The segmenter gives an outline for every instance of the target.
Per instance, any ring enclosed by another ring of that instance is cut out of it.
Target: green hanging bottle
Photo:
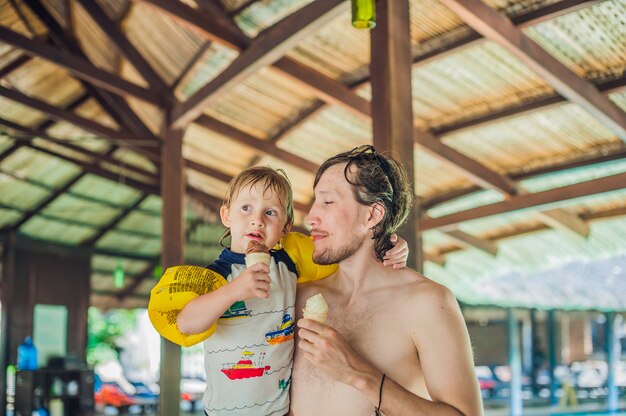
[[[351,0],[352,8],[352,24],[355,28],[362,29],[373,29],[376,25],[376,13],[375,0]]]

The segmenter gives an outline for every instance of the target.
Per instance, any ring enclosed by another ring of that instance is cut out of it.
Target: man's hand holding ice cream
[[[246,250],[245,260],[247,269],[236,277],[231,283],[232,289],[236,290],[238,299],[243,300],[255,297],[260,298],[268,298],[269,294],[271,279],[269,275],[269,270],[270,258],[269,249],[263,244],[256,241],[250,241]]]

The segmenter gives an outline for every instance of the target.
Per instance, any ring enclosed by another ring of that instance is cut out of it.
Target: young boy
[[[155,327],[165,337],[178,344],[188,346],[204,340],[205,361],[207,384],[203,400],[206,415],[285,415],[289,409],[289,390],[294,348],[294,325],[296,284],[326,277],[335,272],[337,265],[319,266],[312,262],[313,245],[311,240],[302,234],[289,232],[293,222],[293,198],[290,184],[283,172],[265,167],[254,167],[245,170],[232,181],[220,212],[221,220],[227,230],[222,240],[230,236],[230,248],[225,248],[217,260],[206,269],[190,266],[171,267],[152,291],[149,308],[149,315]],[[387,264],[403,267],[407,257],[406,243],[402,240],[388,254]],[[268,251],[271,247],[269,263],[257,262],[246,267],[245,258],[248,251]]]

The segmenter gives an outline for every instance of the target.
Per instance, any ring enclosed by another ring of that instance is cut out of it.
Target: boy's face
[[[289,231],[289,226],[286,225],[287,217],[280,199],[272,189],[265,190],[265,183],[259,182],[253,185],[241,188],[234,196],[229,207],[222,206],[220,212],[222,223],[231,230],[231,251],[244,254],[250,240],[261,242],[270,249],[278,243],[279,239]]]

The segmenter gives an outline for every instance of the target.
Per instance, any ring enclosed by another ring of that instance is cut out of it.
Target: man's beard
[[[338,263],[350,257],[357,252],[357,251],[361,246],[363,239],[359,238],[355,238],[348,244],[335,250],[331,248],[326,249],[325,251],[317,255],[313,254],[313,260],[316,264],[321,265],[329,265]]]

